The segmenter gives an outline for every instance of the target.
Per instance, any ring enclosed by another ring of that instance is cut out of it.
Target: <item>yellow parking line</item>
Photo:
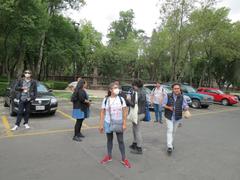
[[[66,118],[71,120],[75,122],[76,120],[70,116],[70,115],[65,113],[60,110],[57,110],[58,114],[59,113]],[[84,122],[83,121],[83,126],[87,128],[90,127]]]
[[[19,137],[34,136],[43,135],[56,134],[60,133],[69,132],[73,131],[73,129],[60,129],[58,130],[45,131],[39,132],[28,133],[22,134],[17,134],[10,136],[1,136],[0,139],[6,139],[11,137],[11,138],[15,137]],[[100,126],[90,126],[87,128],[83,128],[83,130],[92,129],[96,129]]]
[[[7,136],[9,137],[13,136],[13,134],[10,129],[10,126],[8,120],[6,116],[2,116],[2,120],[4,127],[5,127]]]

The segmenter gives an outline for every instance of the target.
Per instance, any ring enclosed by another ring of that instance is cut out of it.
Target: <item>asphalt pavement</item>
[[[83,141],[79,143],[72,141],[74,121],[71,117],[72,104],[66,100],[59,103],[59,109],[55,116],[48,116],[34,115],[30,119],[31,130],[25,130],[22,126],[17,132],[12,132],[8,129],[15,123],[15,117],[10,117],[8,113],[8,108],[4,108],[0,103],[0,113],[1,117],[0,126],[0,180],[63,180],[68,179],[95,180],[136,180],[158,180],[162,179],[171,180],[240,180],[240,143],[239,139],[240,135],[240,105],[230,106],[213,105],[208,109],[191,110],[193,117],[188,120],[184,120],[183,127],[178,129],[175,139],[175,149],[171,157],[166,154],[166,125],[150,122],[141,122],[144,143],[143,148],[143,155],[139,155],[131,154],[128,147],[132,142],[132,138],[131,123],[128,123],[128,128],[125,135],[126,154],[133,167],[129,170],[120,164],[120,151],[119,153],[116,137],[114,141],[113,162],[103,166],[99,162],[106,153],[106,138],[104,134],[99,134],[98,130],[99,110],[102,102],[94,102],[91,109],[91,117],[85,121],[83,133],[86,137]],[[153,112],[151,118],[154,120]]]

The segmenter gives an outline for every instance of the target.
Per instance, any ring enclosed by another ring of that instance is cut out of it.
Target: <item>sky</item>
[[[103,34],[103,41],[106,41],[106,35],[110,26],[111,22],[119,18],[119,12],[131,9],[133,9],[135,16],[135,27],[138,29],[143,29],[149,37],[151,36],[152,30],[158,26],[159,22],[159,4],[160,0],[85,0],[87,4],[82,8],[78,11],[69,10],[66,12],[64,14],[72,19],[77,22],[84,19],[91,21],[96,30]],[[216,6],[220,7],[224,6],[230,8],[230,12],[229,17],[233,22],[239,20],[240,20],[240,0],[223,0]]]

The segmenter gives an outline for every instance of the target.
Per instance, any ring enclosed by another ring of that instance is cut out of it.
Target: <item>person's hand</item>
[[[171,106],[167,108],[171,111],[173,111],[173,107]]]
[[[99,130],[100,133],[102,134],[104,130],[103,125],[100,125]]]
[[[126,123],[123,123],[123,130],[124,132],[127,128]]]

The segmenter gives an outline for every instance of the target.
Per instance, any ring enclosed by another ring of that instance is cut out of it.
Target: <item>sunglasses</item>
[[[24,74],[32,74],[29,72],[24,72]]]

